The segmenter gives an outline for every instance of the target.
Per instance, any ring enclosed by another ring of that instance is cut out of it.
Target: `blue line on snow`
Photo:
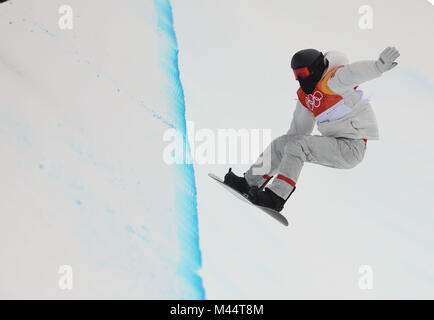
[[[176,190],[176,196],[175,203],[178,235],[180,243],[180,259],[178,267],[178,273],[183,282],[180,288],[182,298],[193,299],[205,299],[205,291],[203,285],[202,279],[197,273],[202,264],[201,252],[199,247],[198,224],[197,201],[197,195],[193,164],[175,164]],[[170,119],[171,117],[175,126],[183,136],[185,151],[188,158],[191,154],[186,132],[185,105],[184,93],[180,79],[178,64],[178,48],[173,23],[172,8],[169,0],[154,0],[154,2],[157,14],[158,32],[162,43],[161,48],[161,65],[166,75],[168,82],[166,86],[170,107],[168,111]]]

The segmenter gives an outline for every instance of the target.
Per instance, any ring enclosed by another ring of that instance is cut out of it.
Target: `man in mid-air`
[[[378,60],[349,63],[345,55],[334,50],[324,54],[312,48],[299,51],[292,57],[291,66],[300,87],[297,92],[298,100],[290,128],[287,133],[275,139],[260,156],[259,158],[241,178],[230,170],[226,175],[223,182],[242,193],[247,194],[250,201],[258,205],[281,211],[285,203],[295,189],[304,161],[335,168],[353,168],[362,161],[366,150],[367,140],[378,140],[378,130],[376,118],[370,103],[358,86],[366,81],[379,77],[397,65],[395,61],[399,56],[399,52],[393,47],[388,47],[380,55]],[[316,121],[320,135],[311,135]]]

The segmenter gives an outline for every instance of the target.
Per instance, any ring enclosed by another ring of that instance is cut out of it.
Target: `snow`
[[[359,0],[344,1],[180,0],[76,0],[70,2],[74,19],[73,30],[59,30],[59,8],[66,3],[59,0],[13,0],[0,4],[0,155],[0,271],[0,298],[109,299],[184,299],[419,298],[434,298],[433,172],[434,64],[432,43],[422,36],[434,28],[430,2],[394,2],[392,11],[388,2],[373,2],[373,30],[359,30]],[[289,66],[291,54],[306,47],[346,52],[350,60],[374,59],[389,44],[401,50],[398,67],[378,79],[360,86],[371,98],[380,128],[381,141],[369,141],[364,161],[353,170],[339,170],[306,164],[296,189],[283,212],[291,225],[284,227],[224,190],[207,176],[211,172],[223,177],[229,166],[241,174],[249,165],[238,162],[207,161],[202,147],[207,136],[219,140],[219,132],[242,129],[263,136],[277,137],[288,129],[295,105],[297,87]],[[187,154],[202,155],[200,163],[169,165],[163,160],[168,143],[163,137],[175,129]],[[70,265],[73,272],[73,290],[59,289],[59,268]],[[372,267],[373,289],[360,290],[361,266]]]
[[[200,276],[201,256],[198,240],[195,181],[193,167],[184,165],[169,166],[162,161],[162,134],[172,127],[185,136],[184,102],[177,68],[176,41],[171,20],[171,8],[168,1],[91,1],[77,0],[72,3],[74,26],[72,30],[61,30],[58,26],[60,1],[50,0],[41,5],[40,1],[13,1],[0,6],[0,30],[3,40],[0,46],[0,64],[2,96],[0,102],[0,147],[2,156],[0,194],[0,232],[2,271],[0,277],[0,296],[4,298],[171,298],[203,298],[205,294]],[[58,269],[61,265],[70,265],[73,272],[73,290],[60,290]]]

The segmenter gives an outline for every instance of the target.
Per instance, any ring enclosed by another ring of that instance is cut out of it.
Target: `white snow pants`
[[[304,135],[296,136],[284,135],[275,139],[258,158],[258,159],[244,175],[249,185],[253,185],[260,186],[268,180],[271,176],[275,176],[274,179],[268,187],[275,193],[282,198],[287,199],[293,190],[301,172],[304,162],[309,162],[335,168],[346,169],[353,168],[362,161],[366,150],[366,142],[362,139],[338,138],[314,135]]]

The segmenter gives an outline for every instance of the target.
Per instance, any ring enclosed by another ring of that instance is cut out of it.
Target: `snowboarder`
[[[250,201],[257,205],[267,207],[280,212],[287,200],[294,191],[304,162],[309,162],[336,168],[353,168],[363,160],[368,140],[378,140],[378,130],[376,118],[369,101],[358,87],[362,83],[380,76],[397,65],[395,61],[401,54],[393,47],[388,47],[380,55],[378,60],[357,62],[349,64],[347,57],[340,52],[332,51],[324,54],[314,49],[301,50],[294,54],[291,61],[291,67],[300,86],[297,92],[298,99],[289,131],[272,142],[242,177],[237,176],[230,169],[223,182],[242,193],[247,194]],[[320,135],[311,135],[316,121]],[[265,187],[271,180],[275,176],[269,186]],[[264,161],[269,161],[268,165],[264,165]]]

